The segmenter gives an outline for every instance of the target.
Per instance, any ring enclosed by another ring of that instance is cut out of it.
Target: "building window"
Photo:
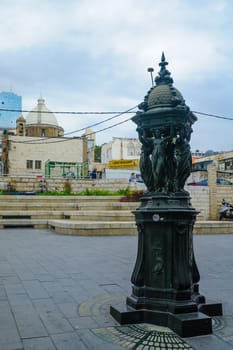
[[[39,160],[35,160],[35,169],[41,169],[41,161]]]
[[[33,160],[28,160],[27,159],[26,164],[27,169],[32,169],[33,167]]]
[[[135,148],[133,143],[129,143],[127,146],[127,156],[135,156]]]

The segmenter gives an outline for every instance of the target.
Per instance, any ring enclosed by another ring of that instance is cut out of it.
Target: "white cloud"
[[[8,90],[10,85],[22,96],[25,109],[33,108],[41,92],[51,110],[124,110],[140,103],[150,86],[150,78],[147,72],[148,66],[153,66],[156,74],[159,70],[159,63],[162,51],[164,51],[176,86],[186,98],[186,92],[180,88],[189,86],[188,93],[190,100],[197,103],[194,107],[198,110],[198,102],[201,98],[200,106],[205,106],[206,111],[217,105],[212,99],[221,99],[219,103],[224,114],[227,109],[232,110],[231,99],[222,103],[224,96],[230,96],[231,84],[222,83],[233,76],[232,47],[232,4],[230,0],[199,0],[188,2],[184,0],[168,0],[164,2],[157,0],[120,0],[116,1],[102,0],[69,0],[65,1],[53,0],[1,0],[0,42],[0,71],[1,81],[0,90]],[[111,129],[101,135],[110,135],[134,133],[134,126],[123,125],[118,128]],[[67,129],[85,124],[76,120],[59,117]],[[213,80],[217,87],[209,86]],[[205,94],[207,103],[203,104]],[[186,104],[190,105],[189,99]]]

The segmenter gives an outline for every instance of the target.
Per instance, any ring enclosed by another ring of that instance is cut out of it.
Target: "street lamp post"
[[[151,67],[150,66],[147,70],[150,74],[151,77],[152,87],[154,87],[154,83],[153,76],[154,69]]]

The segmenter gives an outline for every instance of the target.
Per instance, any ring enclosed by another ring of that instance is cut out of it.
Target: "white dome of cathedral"
[[[40,98],[39,97],[37,106],[30,112],[29,113],[26,118],[26,124],[27,126],[32,125],[39,124],[56,126],[58,127],[59,126],[56,118],[54,114],[47,108],[45,104],[45,100],[42,98]]]

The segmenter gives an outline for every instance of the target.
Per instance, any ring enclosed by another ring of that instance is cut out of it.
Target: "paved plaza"
[[[201,275],[200,289],[210,302],[215,301],[223,303],[224,316],[213,318],[213,335],[182,339],[167,328],[146,324],[126,326],[120,326],[109,314],[109,304],[125,303],[125,299],[131,292],[130,279],[137,253],[137,236],[92,237],[62,236],[48,230],[27,229],[8,229],[0,230],[0,350],[99,350],[136,349],[140,350],[165,349],[203,349],[220,350],[233,349],[233,235],[203,235],[194,237],[194,243],[196,259]]]

